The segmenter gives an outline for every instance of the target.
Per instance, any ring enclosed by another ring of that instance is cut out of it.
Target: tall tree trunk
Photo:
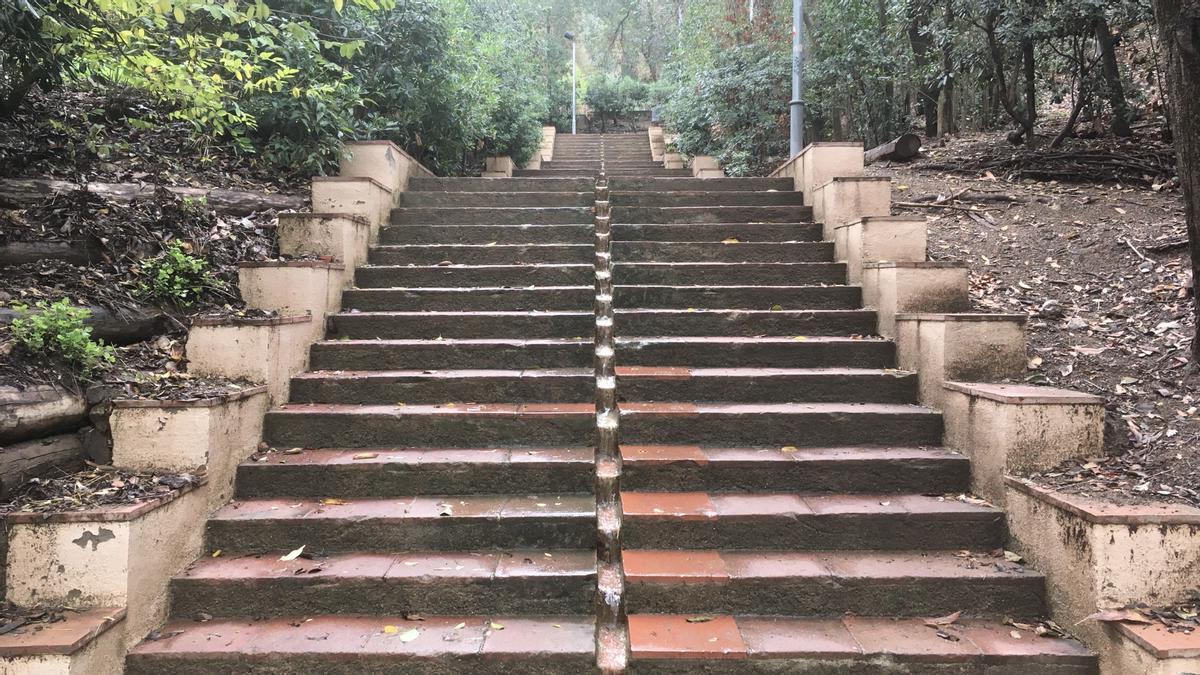
[[[889,137],[893,134],[895,124],[893,111],[895,95],[895,85],[894,80],[889,78],[885,80],[882,96],[882,116],[878,132],[880,138]],[[877,0],[877,6],[880,35],[888,34],[890,21],[888,13],[887,0]]]
[[[1024,111],[1020,110],[1016,101],[1016,88],[1019,78],[1014,77],[1010,84],[1006,75],[1007,61],[1006,56],[997,36],[997,26],[1000,14],[998,9],[993,8],[986,14],[982,25],[988,44],[999,101],[1013,122],[1021,126],[1021,130],[1009,132],[1009,141],[1018,144],[1026,137],[1031,141],[1036,112],[1036,100],[1034,50],[1032,39],[1027,37],[1021,41],[1023,68],[1025,72],[1027,105]]]
[[[1200,0],[1153,0],[1162,47],[1166,54],[1166,79],[1171,110],[1172,127],[1183,191],[1193,277],[1193,286],[1200,281]],[[1195,293],[1194,308],[1198,331],[1192,342],[1192,367],[1200,365],[1200,293]]]
[[[1034,133],[1037,116],[1035,47],[1032,37],[1021,40],[1022,62],[1024,73],[1025,95],[1025,114],[1023,122],[1024,132],[1027,142],[1031,146],[1036,145]]]
[[[955,113],[954,108],[955,78],[951,39],[946,38],[942,46],[942,78],[943,84],[939,96],[937,120],[938,125],[938,136],[945,136],[955,132]],[[944,13],[944,19],[947,31],[953,26],[955,21],[953,0],[945,0]]]
[[[1112,109],[1112,119],[1111,128],[1114,135],[1121,137],[1129,137],[1133,135],[1130,125],[1130,114],[1124,93],[1113,39],[1110,28],[1102,12],[1097,18],[1094,26],[1098,47],[1102,62],[1102,71],[1106,86],[1106,93]]]
[[[909,0],[907,8],[909,17],[908,37],[917,71],[923,73],[927,68],[930,60],[929,55],[932,48],[932,39],[927,30],[930,22],[932,7],[932,0]],[[925,135],[931,137],[937,134],[937,102],[939,94],[937,82],[933,80],[923,79],[918,87],[918,103],[925,121]]]

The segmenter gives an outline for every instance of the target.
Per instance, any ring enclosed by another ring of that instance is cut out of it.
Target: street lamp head
[[[574,41],[575,39],[575,35],[572,31],[568,31],[564,33],[564,38],[570,41]]]

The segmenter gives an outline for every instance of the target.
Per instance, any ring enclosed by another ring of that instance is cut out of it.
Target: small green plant
[[[146,280],[138,284],[138,293],[144,297],[184,307],[194,304],[206,289],[218,289],[223,284],[210,273],[206,260],[186,252],[181,244],[175,243],[160,255],[144,261],[140,265],[140,273]]]
[[[92,329],[83,324],[93,313],[89,309],[73,306],[69,299],[64,298],[52,304],[40,300],[32,311],[26,306],[17,307],[22,314],[12,322],[12,332],[17,342],[30,351],[55,356],[76,367],[86,376],[116,361],[114,348],[91,338]]]

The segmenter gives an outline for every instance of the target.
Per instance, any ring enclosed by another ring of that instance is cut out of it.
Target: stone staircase
[[[205,556],[172,583],[172,621],[126,660],[129,673],[575,673],[614,663],[638,673],[846,673],[1079,674],[1095,672],[1095,659],[1075,642],[1015,634],[1001,619],[1029,620],[1045,614],[1042,576],[992,553],[1005,545],[1002,513],[960,495],[970,483],[968,461],[941,447],[941,415],[916,404],[916,375],[895,370],[894,344],[874,337],[874,319],[788,179],[694,179],[651,162],[646,136],[558,136],[553,161],[509,179],[414,179],[329,326],[329,338],[313,346],[311,371],[294,378],[290,402],[268,413],[264,439],[275,451],[239,470],[236,500],[211,518]],[[621,432],[624,593],[629,635],[622,641],[597,640],[594,601],[597,590],[593,346],[593,202],[601,161],[610,179]],[[962,612],[951,627],[931,627],[923,620]]]

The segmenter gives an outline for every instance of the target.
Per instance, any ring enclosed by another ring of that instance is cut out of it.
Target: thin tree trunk
[[[1022,55],[1027,84],[1027,109],[1022,112],[1014,102],[1015,94],[1011,91],[1006,75],[1005,55],[996,35],[996,23],[999,17],[999,10],[991,10],[985,17],[983,28],[988,42],[999,100],[1012,121],[1020,125],[1022,129],[1009,133],[1010,142],[1020,144],[1022,135],[1032,138],[1035,111],[1028,103],[1036,100],[1034,79],[1033,42],[1027,39],[1022,41]],[[1011,86],[1016,87],[1016,77]]]
[[[1032,38],[1024,38],[1021,43],[1025,90],[1025,108],[1024,129],[1027,142],[1030,146],[1035,145],[1034,131],[1037,117],[1036,94],[1036,75],[1035,46]]]
[[[1086,89],[1086,85],[1081,83],[1079,91],[1068,120],[1060,132],[1050,144],[1050,148],[1057,148],[1073,133],[1078,121],[1079,116],[1090,96]]]
[[[1118,63],[1115,52],[1114,42],[1108,22],[1102,12],[1095,21],[1095,33],[1099,51],[1102,61],[1102,71],[1106,86],[1106,91],[1112,110],[1112,119],[1111,128],[1114,135],[1121,137],[1129,137],[1133,135],[1130,125],[1130,115],[1123,89]]]
[[[894,116],[893,111],[895,95],[895,80],[888,78],[884,84],[882,107],[882,118],[878,132],[880,138],[892,136],[894,128]],[[880,34],[885,36],[888,32],[890,24],[887,5],[887,0],[877,0],[877,6]]]
[[[1153,0],[1162,47],[1166,56],[1166,78],[1172,117],[1173,132],[1183,192],[1194,284],[1200,280],[1200,0]],[[1194,309],[1198,330],[1192,344],[1192,366],[1200,365],[1200,293],[1195,293]]]
[[[909,20],[908,37],[917,71],[923,73],[928,66],[930,52],[932,48],[932,39],[926,31],[930,22],[931,0],[909,0],[908,6]],[[925,135],[931,137],[937,134],[937,125],[936,104],[939,94],[937,82],[923,78],[918,87],[918,100],[925,123]]]
[[[955,76],[951,41],[947,38],[942,46],[942,79],[943,83],[939,97],[937,118],[938,126],[938,137],[952,134],[956,131],[955,124]],[[947,30],[954,25],[955,17],[954,13],[953,0],[945,0],[944,11],[944,19]]]

